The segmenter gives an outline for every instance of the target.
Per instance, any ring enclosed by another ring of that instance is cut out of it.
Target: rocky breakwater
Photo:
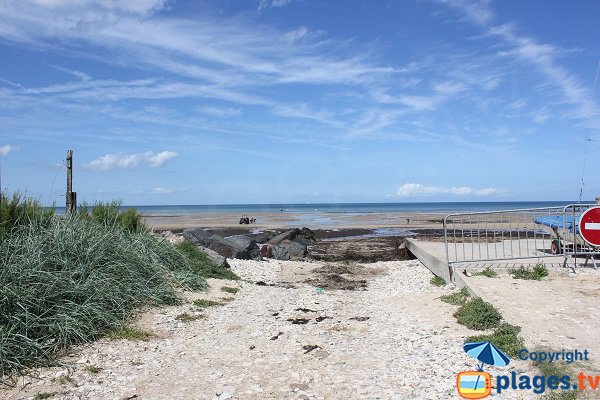
[[[269,231],[229,236],[224,237],[213,233],[206,229],[195,228],[186,230],[182,233],[185,239],[199,246],[200,250],[205,251],[217,264],[227,266],[226,258],[244,259],[271,258],[282,260],[288,260],[296,258],[302,258],[308,255],[307,246],[316,240],[313,232],[309,228],[294,229],[283,232]]]

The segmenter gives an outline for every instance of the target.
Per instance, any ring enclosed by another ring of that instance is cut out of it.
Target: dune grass
[[[44,207],[36,200],[25,198],[21,193],[15,193],[10,196],[0,193],[0,240],[3,235],[10,233],[14,228],[28,223],[33,219],[45,224],[49,222],[54,216],[55,212],[54,208],[48,208]]]
[[[176,245],[177,249],[181,252],[186,255],[193,270],[207,278],[213,278],[231,280],[239,280],[240,278],[235,273],[230,270],[217,265],[208,257],[208,255],[200,251],[196,245],[188,241],[184,241]]]
[[[185,254],[169,243],[152,235],[149,230],[134,223],[107,223],[115,214],[108,214],[108,219],[78,215],[65,219],[47,215],[48,211],[34,202],[10,205],[3,202],[3,230],[0,239],[0,382],[27,367],[52,364],[56,356],[73,345],[119,331],[136,308],[145,305],[176,304],[180,302],[178,290],[204,290],[207,285],[201,270]],[[119,213],[129,215],[116,220],[128,221],[135,220],[133,212]]]

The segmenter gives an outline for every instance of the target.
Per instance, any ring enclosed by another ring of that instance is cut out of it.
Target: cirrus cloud
[[[0,156],[6,156],[11,153],[19,149],[19,147],[14,146],[10,145],[6,145],[4,146],[0,146]]]
[[[121,153],[107,154],[96,159],[87,164],[87,168],[94,171],[108,171],[118,169],[129,169],[141,166],[145,166],[155,168],[161,167],[169,161],[178,155],[176,152],[170,151],[163,151],[155,154],[151,151],[142,153],[128,154]]]
[[[399,197],[423,196],[432,195],[440,195],[438,194],[461,196],[467,195],[488,196],[496,193],[499,191],[494,188],[488,188],[476,189],[464,186],[462,187],[451,187],[427,186],[417,183],[405,183],[397,189],[396,194]]]

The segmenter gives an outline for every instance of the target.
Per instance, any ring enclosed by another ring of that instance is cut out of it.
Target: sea
[[[242,214],[251,214],[257,212],[323,213],[361,214],[368,213],[396,212],[427,213],[472,212],[506,210],[564,206],[570,204],[576,204],[576,201],[506,201],[502,202],[414,202],[392,203],[314,203],[292,204],[242,204],[220,205],[162,205],[122,206],[123,209],[134,207],[144,215],[159,215],[216,213],[225,212],[236,212]],[[584,204],[593,204],[592,200]],[[60,207],[56,210],[60,213]]]

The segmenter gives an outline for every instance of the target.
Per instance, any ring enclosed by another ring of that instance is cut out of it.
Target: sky
[[[368,0],[0,0],[0,161],[3,191],[21,191],[46,203],[63,204],[66,181],[65,158],[68,148],[74,151],[74,187],[80,202],[118,199],[129,205],[365,202],[578,200],[582,184],[584,201],[600,195],[600,63],[599,1],[592,0],[557,1]]]

